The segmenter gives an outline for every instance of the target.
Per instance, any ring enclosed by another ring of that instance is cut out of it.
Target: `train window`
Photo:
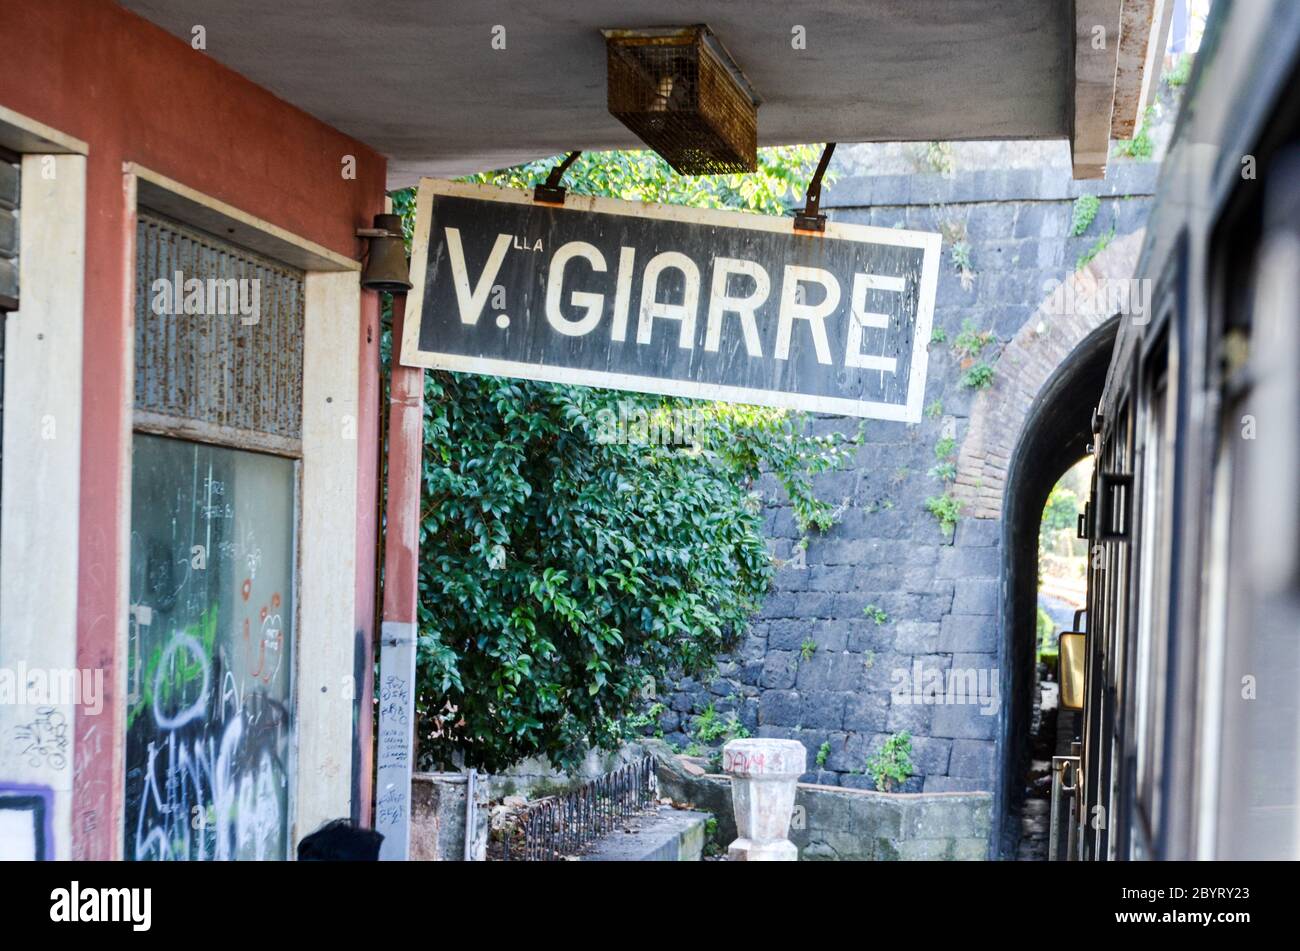
[[[1148,857],[1153,832],[1161,826],[1161,806],[1159,776],[1165,731],[1164,710],[1166,695],[1164,674],[1168,660],[1168,598],[1160,595],[1169,590],[1172,519],[1172,456],[1174,423],[1167,374],[1161,372],[1145,395],[1140,467],[1141,517],[1138,564],[1139,590],[1148,594],[1139,602],[1134,648],[1135,670],[1133,710],[1138,828],[1146,834],[1132,840],[1133,858]]]
[[[1217,821],[1218,781],[1217,765],[1221,760],[1221,726],[1226,678],[1223,674],[1225,663],[1228,557],[1230,534],[1230,454],[1221,451],[1215,463],[1211,493],[1206,582],[1202,591],[1203,642],[1205,675],[1199,687],[1198,702],[1201,718],[1198,752],[1200,763],[1196,796],[1198,803],[1196,837],[1198,859],[1214,859]]]

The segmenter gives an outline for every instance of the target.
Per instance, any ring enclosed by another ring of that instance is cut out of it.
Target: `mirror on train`
[[[1085,634],[1081,632],[1061,632],[1059,639],[1059,665],[1061,685],[1061,704],[1064,709],[1081,710],[1084,704],[1085,658]]]

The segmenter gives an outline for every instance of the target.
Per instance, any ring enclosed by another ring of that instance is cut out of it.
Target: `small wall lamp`
[[[369,251],[361,282],[363,288],[396,294],[403,294],[410,290],[409,270],[405,252],[401,216],[394,214],[379,214],[374,216],[374,227],[357,229],[355,235],[369,240]]]

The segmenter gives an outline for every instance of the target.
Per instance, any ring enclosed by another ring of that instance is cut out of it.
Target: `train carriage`
[[[1084,697],[1075,757],[1057,763],[1057,785],[1073,792],[1057,855],[1074,860],[1300,858],[1300,479],[1300,90],[1300,5],[1289,0],[1220,0],[1211,16],[1165,165],[1136,275],[1154,291],[1147,312],[1123,317],[1102,398],[1094,417],[1094,480],[1082,529],[1090,539],[1088,610],[1079,669]]]

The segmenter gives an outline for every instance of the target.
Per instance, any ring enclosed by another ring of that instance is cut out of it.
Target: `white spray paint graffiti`
[[[292,732],[294,525],[294,467],[290,461],[244,451],[139,434],[133,440],[124,855],[129,858],[186,860],[281,859],[288,855]]]
[[[136,811],[133,857],[139,860],[275,859],[284,857],[286,825],[288,714],[283,705],[259,691],[242,698],[233,671],[224,671],[216,705],[212,705],[212,666],[200,641],[188,633],[174,633],[162,653],[154,675],[151,726],[158,733],[149,740]],[[168,687],[181,696],[175,710],[169,710],[165,699]],[[191,675],[177,686],[177,664],[184,664]]]

